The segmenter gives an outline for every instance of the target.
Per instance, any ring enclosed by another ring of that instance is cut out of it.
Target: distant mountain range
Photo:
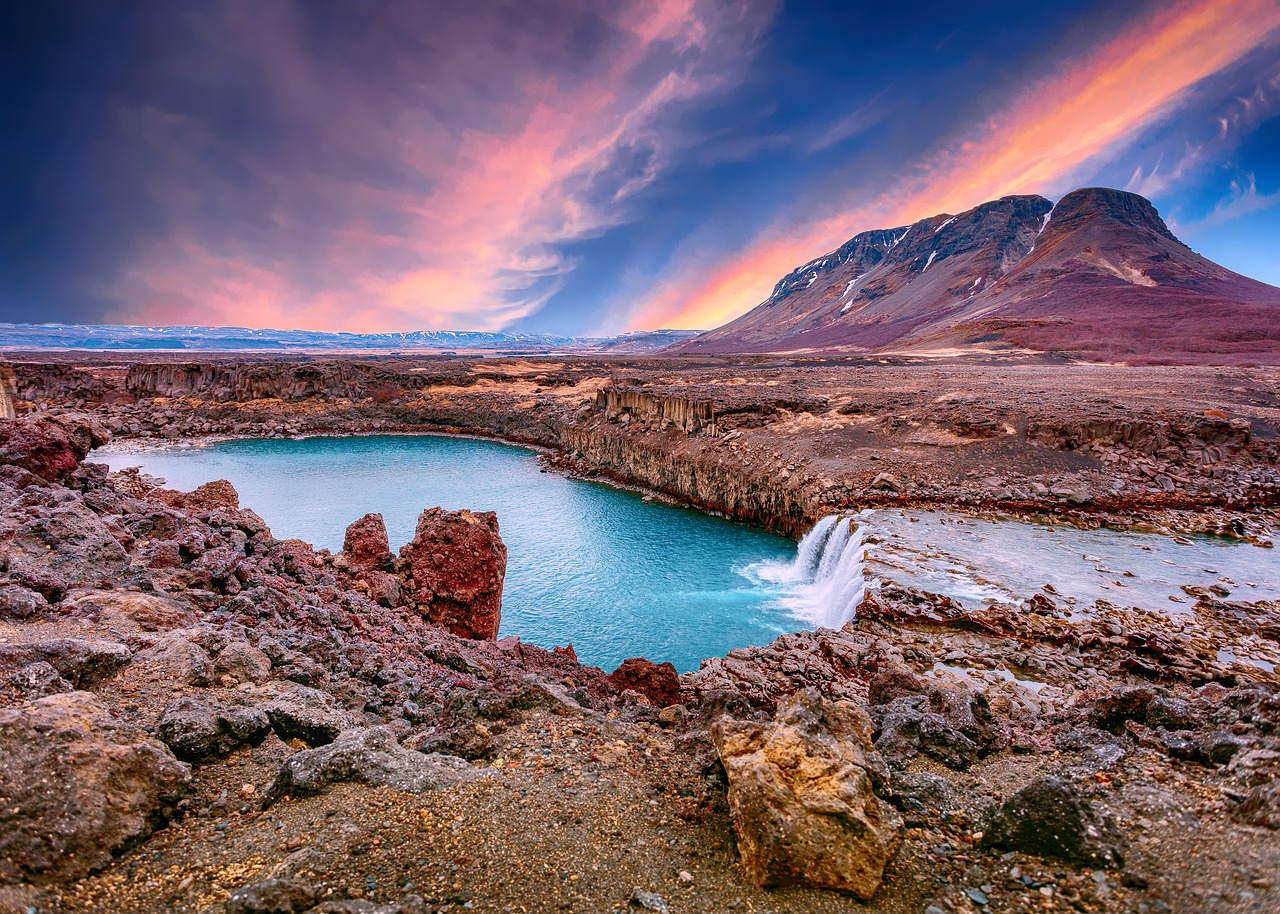
[[[700,331],[670,330],[642,331],[606,338],[581,338],[544,335],[457,331],[417,331],[405,333],[361,334],[203,327],[146,327],[99,325],[29,324],[0,323],[0,350],[176,351],[181,350],[208,352],[349,352],[353,351],[538,353],[565,352],[630,353],[654,351],[696,337]]]
[[[1240,275],[1201,257],[1177,239],[1146,198],[1118,190],[1086,187],[1066,195],[1055,205],[1041,196],[1008,196],[956,215],[942,213],[907,226],[865,232],[782,278],[768,299],[742,317],[671,350],[682,353],[840,352],[849,353],[952,353],[1028,350],[1063,353],[1096,360],[1229,362],[1280,361],[1280,289]]]

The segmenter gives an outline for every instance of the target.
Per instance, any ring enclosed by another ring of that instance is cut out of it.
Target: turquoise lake
[[[215,479],[228,479],[240,493],[242,505],[260,514],[278,538],[296,538],[335,552],[341,549],[346,526],[369,511],[383,514],[394,551],[411,539],[419,512],[428,507],[495,511],[509,552],[500,632],[546,648],[572,642],[581,661],[609,670],[631,655],[672,662],[681,672],[696,669],[704,657],[720,656],[734,647],[767,643],[781,633],[806,627],[777,603],[776,593],[743,573],[753,563],[791,561],[796,545],[787,539],[697,512],[645,500],[638,494],[542,472],[536,454],[526,449],[486,441],[436,436],[377,436],[369,437],[243,440],[189,448],[103,449],[92,458],[117,469],[134,465],[184,491]]]

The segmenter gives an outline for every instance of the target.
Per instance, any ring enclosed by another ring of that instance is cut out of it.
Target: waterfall
[[[818,627],[839,628],[852,619],[866,592],[867,583],[864,571],[864,562],[867,549],[864,525],[859,523],[860,518],[850,515],[830,515],[821,519],[800,541],[793,562],[762,562],[747,570],[761,583],[777,586],[779,593],[778,604],[795,616]]]

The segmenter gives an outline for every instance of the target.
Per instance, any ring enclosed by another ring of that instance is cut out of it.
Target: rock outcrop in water
[[[502,588],[506,567],[507,550],[499,535],[497,515],[492,512],[445,511],[441,508],[429,508],[419,518],[414,539],[401,549],[400,558],[405,597],[430,622],[465,638],[496,639],[500,625]]]

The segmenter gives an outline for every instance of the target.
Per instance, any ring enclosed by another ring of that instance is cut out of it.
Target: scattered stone
[[[631,906],[661,914],[669,914],[669,907],[661,895],[635,888],[630,899]]]
[[[42,593],[17,585],[0,585],[0,619],[7,618],[22,620],[28,619],[49,609],[50,605]]]
[[[314,886],[300,880],[289,878],[270,878],[237,889],[231,893],[226,902],[226,914],[299,914],[314,908],[320,895]]]
[[[814,691],[801,691],[780,704],[774,721],[766,724],[721,719],[712,728],[714,742],[728,776],[730,808],[744,865],[750,877],[761,886],[810,885],[846,891],[861,899],[869,899],[880,885],[884,868],[899,847],[901,819],[895,810],[876,795],[887,787],[887,769],[871,743],[871,722],[865,712],[850,702],[824,700]]]
[[[1280,830],[1280,781],[1275,781],[1252,788],[1234,812],[1234,818],[1246,824]]]

